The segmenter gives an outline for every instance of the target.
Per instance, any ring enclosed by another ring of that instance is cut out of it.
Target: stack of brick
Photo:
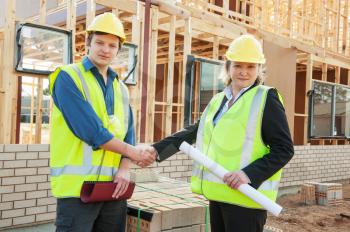
[[[322,205],[336,205],[341,203],[343,199],[342,192],[342,184],[336,183],[319,183],[316,187],[316,194],[317,204]]]
[[[343,199],[342,192],[342,184],[336,183],[325,183],[313,182],[309,182],[307,183],[302,185],[301,190],[301,197],[303,202],[307,204],[312,204],[314,198],[315,198],[315,202],[319,205],[326,205],[324,206],[332,205],[336,205],[341,203]]]
[[[206,215],[207,201],[201,196],[191,193],[190,188],[188,183],[175,180],[164,177],[160,177],[158,182],[139,183],[135,189],[132,199],[128,201],[128,209],[127,232],[137,232],[138,222],[140,231],[145,232],[204,232],[206,228]],[[140,219],[138,219],[138,214],[140,210]]]
[[[301,185],[301,200],[304,204],[308,205],[312,205],[316,203],[315,186],[316,185],[310,184],[305,184]]]

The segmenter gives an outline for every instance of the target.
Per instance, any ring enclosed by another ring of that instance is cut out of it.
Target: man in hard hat
[[[111,13],[105,13],[96,17],[87,29],[88,36],[87,40],[88,54],[81,62],[61,67],[50,75],[50,89],[54,103],[52,117],[50,166],[51,170],[51,187],[52,193],[57,199],[57,214],[56,223],[57,231],[124,231],[126,220],[126,200],[119,200],[85,204],[80,201],[80,191],[84,181],[111,181],[118,182],[112,197],[117,198],[125,192],[129,183],[129,165],[130,159],[141,166],[146,166],[156,160],[151,147],[143,146],[134,147],[135,137],[132,111],[129,104],[128,90],[109,65],[116,56],[125,39],[123,26],[119,19]]]
[[[265,60],[261,44],[254,36],[247,34],[239,37],[233,41],[226,52],[225,77],[226,88],[211,99],[198,122],[172,135],[153,145],[159,154],[158,161],[163,161],[178,151],[180,146],[183,141],[191,143],[196,139],[196,148],[211,159],[229,171],[222,179],[218,178],[201,165],[194,162],[191,179],[191,188],[193,192],[203,195],[209,200],[211,232],[262,232],[267,219],[267,212],[258,204],[237,190],[241,184],[249,184],[267,197],[274,201],[276,200],[281,173],[281,169],[292,157],[294,153],[293,145],[283,104],[278,91],[274,88],[262,85],[262,66]]]

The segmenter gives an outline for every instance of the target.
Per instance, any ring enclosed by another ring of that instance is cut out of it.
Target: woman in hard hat
[[[249,184],[272,200],[276,200],[279,181],[281,177],[281,169],[292,157],[294,153],[293,146],[281,97],[275,88],[262,85],[262,72],[265,59],[260,42],[251,35],[242,35],[232,42],[226,53],[227,60],[225,66],[227,77],[225,81],[227,88],[213,97],[201,116],[200,121],[172,135],[153,145],[158,153],[158,162],[164,160],[178,151],[179,147],[183,141],[191,143],[196,140],[196,148],[229,171],[222,180],[213,175],[210,171],[195,163],[194,162],[191,180],[191,188],[193,192],[204,195],[209,201],[211,232],[262,232],[266,221],[267,213],[262,207],[241,193],[236,189],[242,184]]]

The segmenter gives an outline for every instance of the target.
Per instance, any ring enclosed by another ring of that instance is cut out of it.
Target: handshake
[[[146,167],[152,164],[155,160],[157,156],[157,152],[154,147],[150,146],[151,145],[141,144],[143,145],[139,145],[135,146],[133,150],[130,155],[130,159],[136,164],[141,167]]]

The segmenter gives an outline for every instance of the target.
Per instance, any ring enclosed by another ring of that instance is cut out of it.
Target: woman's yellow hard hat
[[[87,29],[86,31],[88,32],[92,32],[94,31],[98,32],[102,32],[114,35],[119,37],[120,38],[120,42],[123,43],[125,42],[126,38],[123,25],[121,22],[113,13],[108,12],[97,16],[94,19]]]
[[[242,62],[257,63],[261,64],[265,63],[265,58],[264,56],[262,47],[260,43],[254,36],[247,34],[245,34],[235,39],[230,45],[226,53],[226,58],[229,60],[237,62]]]

